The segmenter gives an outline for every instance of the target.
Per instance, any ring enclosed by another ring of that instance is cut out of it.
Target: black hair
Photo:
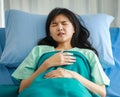
[[[38,42],[38,45],[48,45],[52,46],[57,47],[57,42],[53,40],[51,36],[50,35],[50,30],[49,30],[51,22],[55,17],[61,14],[64,15],[69,19],[72,24],[74,28],[75,32],[73,35],[72,40],[71,38],[71,43],[72,47],[84,48],[93,50],[98,56],[97,52],[92,46],[88,40],[88,39],[90,35],[89,31],[83,26],[82,25],[77,17],[78,16],[71,11],[65,8],[54,8],[49,14],[46,21],[46,37]]]

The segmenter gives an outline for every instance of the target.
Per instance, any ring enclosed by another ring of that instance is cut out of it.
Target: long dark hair
[[[52,46],[57,47],[57,42],[53,40],[51,36],[50,35],[50,30],[49,30],[51,22],[55,17],[61,14],[65,15],[70,21],[72,24],[74,28],[75,32],[73,35],[72,40],[71,38],[71,43],[72,47],[84,48],[93,50],[97,55],[97,51],[93,48],[88,40],[88,39],[90,35],[89,31],[84,27],[82,25],[77,17],[78,16],[71,11],[65,8],[56,8],[52,10],[49,14],[46,21],[46,37],[38,42],[38,45],[48,45]]]

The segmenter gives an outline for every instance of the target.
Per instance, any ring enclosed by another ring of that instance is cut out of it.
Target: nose
[[[62,31],[63,29],[63,27],[60,23],[58,26],[58,31]]]

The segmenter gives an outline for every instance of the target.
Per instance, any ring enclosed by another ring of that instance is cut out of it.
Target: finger
[[[71,65],[75,62],[66,62],[62,65]]]
[[[64,62],[71,62],[69,63],[73,62],[76,62],[76,57],[71,56],[67,56],[65,57],[64,58]]]
[[[64,49],[63,49],[59,52],[62,53],[64,52]]]
[[[47,78],[59,78],[64,76],[58,75],[52,75],[54,76],[44,77]]]
[[[49,76],[54,75],[59,73],[60,71],[59,72],[57,68],[56,70],[54,70],[46,74],[45,75],[45,76]]]
[[[48,77],[52,75],[53,75],[55,70],[52,71],[44,75],[46,76],[47,77]]]
[[[62,54],[65,56],[73,56],[73,53],[65,52]]]
[[[45,78],[49,78],[55,75],[53,74],[47,74],[46,73]]]
[[[58,68],[56,69],[58,70],[63,69],[60,67]]]
[[[58,68],[57,70],[59,70],[63,73],[65,73],[66,69],[62,68]]]
[[[45,78],[51,78],[62,77],[62,74],[57,72],[58,73],[49,73],[45,75]]]
[[[75,60],[68,60],[64,61],[63,65],[71,65],[77,61]]]
[[[64,56],[64,59],[69,60],[76,60],[76,57],[72,56]]]

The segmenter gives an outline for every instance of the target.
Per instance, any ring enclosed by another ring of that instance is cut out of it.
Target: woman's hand
[[[67,70],[63,68],[59,68],[50,72],[45,75],[45,78],[56,78],[60,77],[73,78],[73,75],[74,71]]]
[[[66,52],[61,51],[61,52],[55,54],[49,58],[45,61],[47,65],[48,68],[55,66],[65,65],[69,65],[75,62],[76,60],[76,59],[73,55],[72,53]]]
[[[73,78],[77,80],[81,83],[93,93],[99,94],[101,97],[105,97],[106,93],[105,86],[104,85],[100,85],[96,84],[89,80],[85,78],[76,72],[69,70],[67,70],[63,68],[59,68],[56,70],[54,70],[50,72],[45,75],[45,78],[56,78],[60,77]]]

